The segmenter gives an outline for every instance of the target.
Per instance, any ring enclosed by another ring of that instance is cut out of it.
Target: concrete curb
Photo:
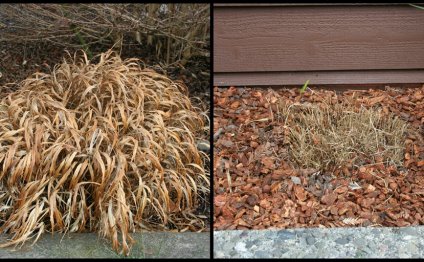
[[[32,247],[31,239],[21,248],[0,248],[0,258],[125,258],[125,256],[117,254],[113,249],[110,242],[100,237],[95,233],[71,233],[66,235],[60,234],[44,234],[40,238]],[[143,232],[131,234],[136,242],[133,246],[129,258],[210,258],[210,232],[195,233],[195,232],[174,233],[166,232]],[[8,238],[4,234],[0,239],[1,243]]]
[[[314,228],[298,229],[276,230],[248,230],[214,231],[214,257],[217,258],[424,258],[424,226],[417,226],[415,227],[391,228],[360,227],[354,228]]]

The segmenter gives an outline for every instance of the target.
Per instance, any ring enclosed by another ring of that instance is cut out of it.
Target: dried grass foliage
[[[337,167],[350,167],[354,165],[362,165],[363,159],[370,159],[372,163],[384,162],[397,165],[401,165],[403,158],[405,132],[408,127],[407,123],[390,113],[386,114],[375,108],[355,107],[353,102],[346,102],[342,103],[323,103],[319,104],[299,103],[290,104],[280,103],[279,112],[285,128],[289,147],[289,156],[299,166],[305,168],[312,168],[324,170]]]
[[[111,52],[101,54],[97,64],[91,63],[84,54],[84,59],[70,58],[54,68],[51,74],[38,73],[23,81],[20,88],[0,101],[0,232],[12,234],[12,239],[1,247],[20,244],[33,237],[37,238],[44,232],[74,232],[95,231],[112,240],[113,248],[128,254],[133,240],[129,234],[137,228],[171,230],[201,230],[204,226],[202,220],[194,212],[198,205],[199,195],[209,193],[209,174],[203,168],[209,157],[196,149],[196,136],[207,129],[205,117],[192,106],[186,94],[185,86],[153,71],[141,69],[134,59],[123,61]]]

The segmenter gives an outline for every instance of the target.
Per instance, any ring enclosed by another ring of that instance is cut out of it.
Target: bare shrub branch
[[[119,42],[115,46],[119,49],[123,35],[127,35],[141,44],[150,46],[156,49],[156,54],[165,60],[167,57],[168,63],[179,61],[185,63],[193,54],[208,55],[210,13],[209,4],[5,4],[0,6],[0,41],[12,41],[47,40],[78,48],[84,48],[95,43],[111,46]],[[85,43],[79,43],[74,39],[83,37]]]

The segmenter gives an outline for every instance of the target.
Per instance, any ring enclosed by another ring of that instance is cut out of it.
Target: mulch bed
[[[10,83],[22,81],[33,73],[38,72],[50,73],[55,64],[61,63],[64,56],[66,55],[65,50],[69,51],[72,55],[80,48],[67,47],[49,42],[35,42],[9,43],[1,43],[0,46],[0,75],[0,86]],[[161,61],[156,58],[153,52],[154,50],[133,42],[131,39],[125,39],[121,55],[122,60],[123,59],[136,57],[144,61],[145,65],[162,74],[166,75],[173,80],[181,80],[186,84],[192,97],[200,97],[204,105],[197,105],[199,106],[209,108],[210,83],[210,70],[209,66],[210,62],[210,58],[201,56],[193,56],[185,65],[177,64],[164,68],[158,65]],[[101,45],[90,47],[91,52],[95,55],[107,51],[108,47]],[[12,91],[17,85],[9,85]],[[3,89],[1,95],[4,95],[8,90]]]
[[[388,87],[384,90],[371,90],[338,92],[314,89],[301,95],[297,89],[214,88],[214,161],[213,165],[214,181],[214,228],[218,230],[311,227],[396,226],[424,225],[424,85],[420,88],[400,88]],[[384,112],[391,112],[409,123],[413,132],[407,132],[403,165],[399,167],[368,163],[358,167],[336,169],[332,172],[322,172],[312,169],[299,169],[278,157],[284,153],[284,145],[280,142],[284,127],[276,121],[274,115],[278,101],[285,100],[302,103],[306,102],[317,103],[326,100],[343,101],[355,93],[357,105],[374,106],[380,107]]]

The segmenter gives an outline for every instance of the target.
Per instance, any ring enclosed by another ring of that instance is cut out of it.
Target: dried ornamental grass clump
[[[372,163],[382,163],[401,165],[405,143],[405,132],[408,127],[407,123],[392,114],[385,114],[380,110],[374,108],[356,107],[351,102],[330,104],[322,103],[317,105],[308,103],[280,104],[280,114],[286,130],[286,142],[289,146],[289,156],[299,167],[326,170],[333,168],[347,167],[364,164],[366,159]]]
[[[133,240],[129,234],[137,228],[171,230],[201,230],[204,226],[201,218],[193,213],[199,204],[199,196],[209,192],[209,174],[203,168],[208,156],[196,149],[196,137],[206,129],[207,120],[191,104],[184,86],[150,70],[140,68],[134,59],[124,61],[109,51],[100,55],[98,64],[90,62],[84,54],[84,59],[72,59],[56,66],[51,74],[36,74],[22,82],[19,90],[0,100],[0,233],[12,233],[12,239],[0,246],[16,245],[34,237],[38,238],[43,232],[97,232],[112,240],[114,249],[128,255]]]

